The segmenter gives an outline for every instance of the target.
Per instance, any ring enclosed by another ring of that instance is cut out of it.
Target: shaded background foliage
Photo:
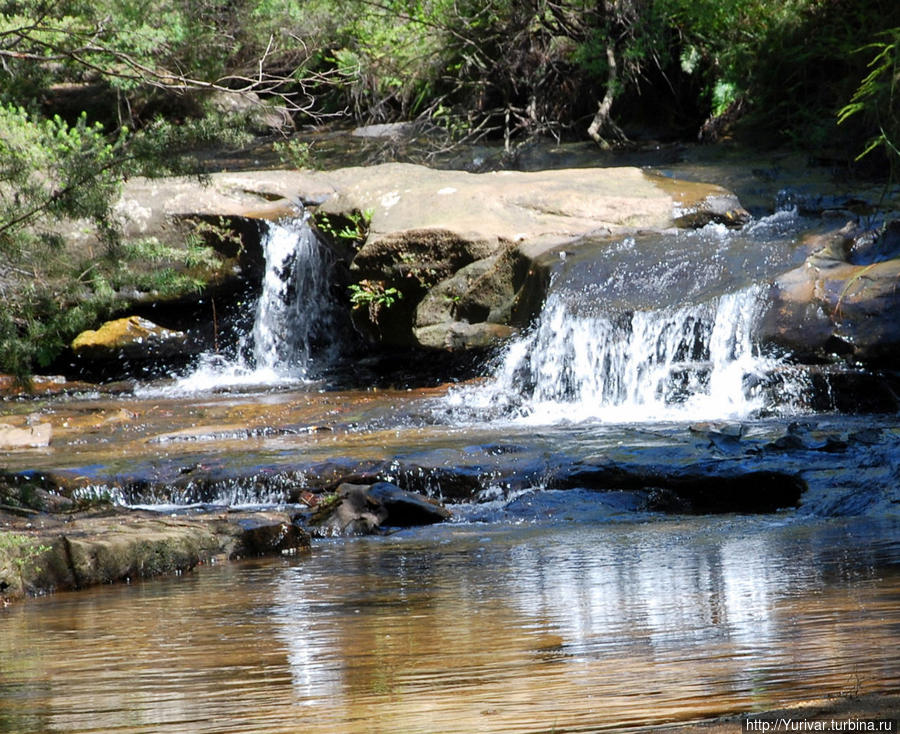
[[[155,243],[123,243],[113,210],[121,182],[128,176],[192,171],[192,154],[202,145],[239,146],[253,127],[253,109],[221,103],[230,94],[280,113],[298,127],[336,117],[359,123],[416,119],[444,133],[447,140],[494,138],[511,147],[536,135],[582,140],[588,133],[604,146],[648,139],[715,139],[729,133],[758,145],[792,145],[844,166],[867,164],[870,173],[891,175],[897,167],[900,118],[896,95],[900,49],[900,2],[889,0],[293,0],[0,0],[0,298],[0,369],[26,375],[36,366],[48,364],[76,332],[128,303],[125,293],[142,289],[166,292],[203,286],[202,278],[185,274],[194,263],[212,258],[192,246],[175,253]],[[98,249],[86,263],[84,253],[66,247],[65,230],[89,227]]]

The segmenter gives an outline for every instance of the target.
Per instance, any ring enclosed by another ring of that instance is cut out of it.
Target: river
[[[900,683],[900,526],[868,520],[798,522],[786,517],[731,517],[583,523],[455,524],[382,537],[318,542],[308,556],[203,567],[187,576],[51,596],[6,610],[0,619],[0,731],[28,732],[580,732],[635,729],[771,708],[819,697],[895,691]]]
[[[0,610],[0,732],[583,732],[658,728],[829,697],[897,691],[900,681],[900,424],[894,414],[845,415],[809,399],[812,374],[754,343],[759,282],[803,262],[798,233],[823,226],[787,203],[737,232],[714,224],[698,232],[641,235],[561,255],[541,318],[484,366],[484,377],[462,384],[410,389],[339,384],[332,379],[342,345],[326,341],[335,304],[319,300],[329,269],[300,219],[271,227],[266,284],[243,333],[227,354],[208,355],[186,372],[114,395],[100,391],[6,402],[4,416],[52,424],[51,446],[7,453],[4,470],[49,475],[122,503],[183,512],[202,507],[292,505],[301,489],[363,474],[448,501],[453,517],[445,524],[365,538],[317,539],[307,554],[205,566],[183,576],[52,595]],[[694,177],[733,184],[723,172],[702,168]]]

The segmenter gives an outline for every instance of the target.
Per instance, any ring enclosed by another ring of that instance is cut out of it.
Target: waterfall
[[[761,354],[753,340],[753,328],[760,306],[759,289],[753,286],[693,305],[611,315],[581,315],[575,312],[564,291],[552,291],[534,328],[507,346],[489,383],[453,392],[449,398],[453,410],[484,416],[503,416],[540,423],[591,420],[619,422],[740,418],[774,409],[772,375],[786,371],[779,359]],[[778,385],[781,405],[787,404],[803,390],[797,385],[795,396],[783,381]]]
[[[333,254],[319,242],[305,215],[269,224],[261,243],[265,264],[260,294],[255,304],[253,323],[240,337],[231,357],[207,352],[189,374],[178,379],[173,389],[179,392],[195,392],[233,386],[270,386],[295,383],[315,379],[337,356],[339,349],[338,307],[331,294]]]
[[[313,376],[316,366],[329,362],[335,355],[338,343],[331,337],[335,330],[335,303],[330,296],[333,259],[330,252],[320,243],[305,217],[270,225],[263,247],[266,264],[262,290],[257,303],[250,341],[242,345],[252,353],[255,371],[275,378],[304,379]]]

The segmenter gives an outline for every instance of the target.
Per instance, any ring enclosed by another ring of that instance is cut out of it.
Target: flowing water
[[[894,416],[813,415],[804,400],[810,384],[788,355],[761,351],[754,333],[764,282],[804,261],[797,233],[813,225],[786,209],[734,232],[720,227],[585,243],[560,255],[542,314],[472,384],[424,390],[328,390],[323,378],[340,354],[330,259],[302,218],[273,226],[264,243],[266,268],[259,298],[228,358],[207,354],[190,373],[118,397],[83,395],[3,406],[8,418],[50,422],[54,438],[47,448],[9,453],[2,468],[54,472],[105,490],[114,478],[123,503],[287,504],[314,478],[369,472],[448,500],[459,483],[478,486],[468,502],[454,505],[452,523],[377,538],[317,541],[309,555],[203,567],[183,577],[46,597],[0,611],[0,732],[583,732],[660,727],[842,694],[895,691],[900,683],[900,499],[900,428]],[[799,507],[768,515],[668,516],[646,509],[634,492],[555,488],[560,477],[608,462],[636,473],[718,467],[802,476],[807,488]]]
[[[900,682],[900,543],[897,526],[860,522],[793,524],[780,519],[696,518],[639,523],[443,527],[382,538],[322,542],[306,557],[206,567],[186,577],[36,599],[0,614],[0,731],[29,732],[347,732],[590,732],[658,727],[830,696],[896,690]]]
[[[334,255],[321,244],[308,223],[308,215],[270,224],[261,243],[265,262],[261,291],[255,306],[252,324],[239,339],[233,357],[225,358],[217,354],[205,354],[192,370],[167,387],[164,392],[188,394],[239,387],[276,387],[304,382],[319,377],[320,371],[334,360],[339,352],[338,305],[331,292],[332,272],[335,261]]]
[[[765,353],[756,345],[755,328],[766,294],[759,282],[798,265],[806,253],[796,245],[796,231],[806,225],[794,210],[783,210],[757,221],[737,232],[716,224],[698,230],[628,237],[616,242],[584,242],[570,252],[560,252],[560,262],[553,273],[546,302],[535,324],[505,349],[488,384],[460,390],[449,397],[456,420],[483,415],[502,416],[541,424],[593,420],[617,424],[637,421],[741,419],[764,413],[788,415],[801,413],[809,386],[802,372],[791,368],[785,354]]]

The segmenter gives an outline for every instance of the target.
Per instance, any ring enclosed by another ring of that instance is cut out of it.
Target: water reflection
[[[898,525],[863,523],[790,524],[785,519],[725,518],[597,525],[492,527],[476,525],[436,528],[388,538],[322,543],[310,556],[203,569],[190,577],[51,597],[8,609],[0,617],[0,731],[308,732],[492,732],[587,731],[652,726],[786,704],[813,696],[895,689],[900,682],[900,586]]]

